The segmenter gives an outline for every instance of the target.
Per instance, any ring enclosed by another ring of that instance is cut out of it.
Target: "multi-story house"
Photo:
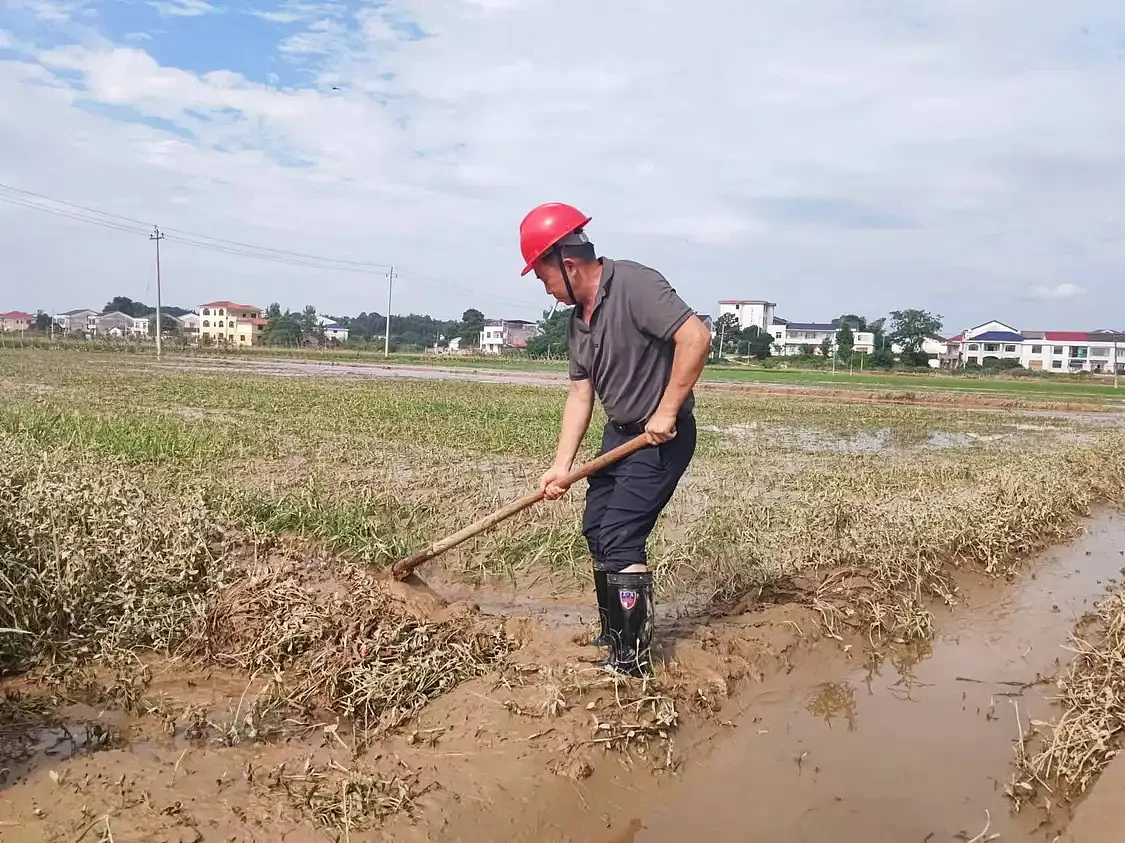
[[[18,311],[11,311],[6,313],[0,313],[0,332],[22,332],[34,329],[36,317],[29,313]]]
[[[501,354],[504,348],[526,348],[527,341],[535,331],[536,323],[530,321],[518,320],[487,320],[479,336],[479,342],[482,353],[493,354]]]
[[[124,337],[129,336],[144,336],[148,334],[148,317],[137,318],[118,311],[109,311],[92,317],[90,333],[96,336]]]
[[[202,341],[205,337],[214,345],[225,345],[248,346],[262,343],[268,320],[263,318],[261,309],[251,305],[241,304],[232,301],[222,300],[200,305],[198,309],[200,319],[199,336]]]
[[[951,338],[950,343],[958,349],[961,364],[973,363],[982,366],[992,360],[1014,360],[1025,369],[1060,372],[1081,372],[1106,373],[1115,371],[1125,372],[1125,333],[1104,330],[1092,331],[1069,331],[1017,330],[1011,326],[995,321],[990,321]]]
[[[768,331],[775,320],[775,313],[776,303],[763,300],[727,300],[719,302],[719,319],[728,314],[736,315],[741,331],[756,325],[761,331]]]
[[[803,323],[777,319],[766,329],[774,339],[774,351],[780,356],[791,356],[809,352],[813,354],[821,354],[823,345],[827,339],[833,354],[837,344],[837,334],[841,327],[840,319],[835,319],[828,323]],[[872,354],[874,350],[874,333],[856,330],[853,326],[854,353]]]
[[[99,315],[97,311],[89,309],[77,309],[54,315],[54,321],[57,327],[64,333],[78,333],[87,334],[92,332],[94,328],[94,319]]]

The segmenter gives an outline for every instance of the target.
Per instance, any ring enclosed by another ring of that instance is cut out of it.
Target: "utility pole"
[[[391,316],[391,307],[394,272],[392,265],[388,274],[388,300],[386,320],[385,345],[384,354],[386,358],[389,354],[389,339]]]
[[[156,270],[157,292],[156,319],[155,331],[157,354],[158,359],[162,356],[162,307],[161,284],[160,255],[159,241],[166,238],[161,232],[158,227],[154,225],[154,232],[150,236],[150,240],[155,241],[156,251]]]

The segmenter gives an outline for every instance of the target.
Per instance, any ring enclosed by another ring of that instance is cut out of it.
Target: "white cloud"
[[[1032,297],[1038,299],[1067,299],[1082,295],[1086,292],[1083,288],[1073,283],[1068,282],[1052,287],[1041,285],[1036,285],[1031,288]]]
[[[0,28],[0,49],[9,49],[15,47],[15,41],[9,32]]]
[[[294,23],[303,19],[303,15],[296,12],[276,11],[266,11],[254,10],[249,13],[254,16],[267,21],[284,24]]]
[[[125,35],[125,40],[131,43],[138,43],[151,40],[153,36],[149,33],[143,32],[132,32]]]
[[[202,0],[150,0],[149,5],[154,8],[163,16],[184,17],[199,16],[221,12],[221,9]]]
[[[603,252],[658,266],[704,312],[722,297],[768,297],[790,318],[814,320],[852,311],[877,316],[895,308],[924,307],[944,314],[952,327],[994,317],[1042,328],[1125,321],[1119,298],[1101,295],[1125,258],[1117,207],[1125,189],[1125,113],[1116,107],[1125,72],[1112,47],[1087,42],[1080,30],[1125,25],[1117,4],[944,0],[912,18],[897,6],[832,0],[771,5],[706,2],[687,17],[678,8],[629,0],[610,5],[583,0],[463,0],[442,4],[393,2],[349,15],[338,5],[284,3],[256,15],[274,23],[302,24],[276,48],[308,87],[287,89],[226,70],[202,75],[161,64],[142,48],[85,41],[35,53],[47,68],[82,81],[75,86],[28,92],[29,69],[0,64],[0,179],[44,193],[230,239],[398,265],[488,293],[497,311],[523,300],[533,316],[542,291],[520,279],[515,227],[532,204],[556,198],[574,202],[595,217],[589,233]],[[117,294],[123,278],[142,285],[149,275],[147,243],[75,224],[65,251],[52,248],[55,219],[0,205],[0,230],[31,289],[66,299]],[[170,243],[171,300],[272,299],[342,311],[383,308],[383,277],[324,273],[182,248]],[[457,314],[475,301],[455,288],[443,293],[403,275],[395,307]],[[92,101],[165,122],[191,137],[89,113]],[[1042,281],[1037,298],[1012,296],[1030,275]],[[273,73],[277,56],[252,57]],[[1062,280],[1084,278],[1089,296]]]

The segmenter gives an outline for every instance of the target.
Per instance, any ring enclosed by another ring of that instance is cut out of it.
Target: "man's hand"
[[[675,424],[677,414],[664,412],[658,410],[648,421],[645,428],[646,441],[651,445],[656,446],[671,440],[676,434]]]
[[[570,469],[554,466],[540,477],[540,489],[544,494],[546,500],[555,500],[564,495],[568,488],[559,484],[566,476]]]

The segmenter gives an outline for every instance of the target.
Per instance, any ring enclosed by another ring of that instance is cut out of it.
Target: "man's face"
[[[546,292],[562,303],[571,304],[564,279],[556,257],[549,260],[541,260],[536,262],[533,268],[534,275],[542,282]],[[570,265],[567,270],[570,271]]]

